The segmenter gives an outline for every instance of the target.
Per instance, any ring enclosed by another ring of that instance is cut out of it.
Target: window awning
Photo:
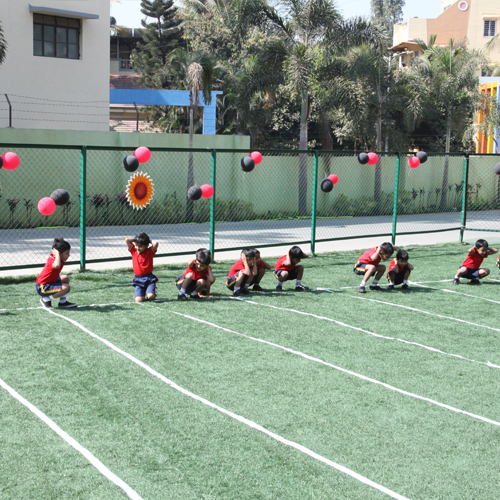
[[[34,13],[50,15],[55,15],[73,18],[84,19],[99,19],[99,15],[95,14],[88,13],[84,13],[61,9],[56,9],[51,7],[37,6],[32,6],[30,3],[29,7],[29,11]]]

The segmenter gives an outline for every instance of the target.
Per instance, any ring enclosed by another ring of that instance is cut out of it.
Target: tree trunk
[[[382,179],[381,160],[380,155],[375,168],[374,198],[375,201],[378,205],[381,201],[381,189]],[[377,151],[380,153],[382,149],[382,117],[380,112],[377,117],[376,127],[377,141]]]
[[[441,192],[442,193],[440,206],[439,209],[442,212],[446,210],[447,205],[448,183],[449,160],[449,156],[445,154],[445,159],[443,177]],[[446,154],[450,152],[451,125],[451,113],[452,112],[448,111],[447,122],[446,145],[445,150]],[[465,185],[462,189],[466,189]]]
[[[193,109],[191,106],[189,109],[189,146],[190,150],[189,155],[188,171],[187,182],[187,190],[194,185],[194,167],[193,154],[192,150],[193,146],[194,124],[193,125],[194,118],[194,114]],[[193,222],[193,215],[194,201],[186,197],[186,222]]]
[[[308,155],[304,153],[299,155],[299,184],[298,188],[299,194],[299,199],[298,216],[307,216],[307,167]],[[299,150],[307,150],[308,138],[307,122],[308,116],[308,96],[307,92],[303,92],[302,97],[301,114]]]

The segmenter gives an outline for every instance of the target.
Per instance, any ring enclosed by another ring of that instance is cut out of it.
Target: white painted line
[[[444,289],[431,287],[429,286],[423,285],[417,282],[409,281],[410,284],[416,285],[422,287],[445,292],[450,293],[461,295],[469,297],[494,303],[499,304],[500,304],[500,301],[496,301],[494,300],[467,294],[453,290]],[[477,285],[475,286],[479,286],[481,285]]]
[[[454,280],[446,279],[445,280],[429,281],[413,282],[411,282],[415,284],[422,283],[434,283],[451,282]],[[359,285],[355,286],[351,286],[341,287],[338,289],[355,289],[359,287]],[[378,283],[379,285],[385,288],[385,285],[380,285],[382,284]],[[320,288],[317,289],[320,290],[324,290],[326,289]]]
[[[0,386],[8,392],[17,400],[26,407],[61,437],[71,446],[80,453],[103,475],[123,490],[131,499],[138,500],[143,500],[134,490],[112,472],[88,450],[82,446],[73,438],[64,431],[53,421],[46,415],[29,402],[19,394],[11,387],[0,378]]]
[[[276,344],[260,339],[251,337],[225,328],[209,322],[193,317],[169,310],[164,311],[166,312],[178,315],[230,332],[259,342],[264,343],[310,360],[335,369],[366,381],[380,385],[390,390],[436,405],[440,407],[478,419],[500,427],[500,422],[495,421],[451,406],[395,387],[380,381],[334,365],[318,358],[313,357],[301,352]],[[259,305],[260,304],[247,300],[234,297],[236,300],[240,300],[244,302]],[[288,309],[283,309],[292,312],[301,312]],[[267,306],[272,308],[281,309],[274,306]]]
[[[483,362],[464,357],[460,355],[446,352],[433,347],[399,338],[378,334],[361,328],[350,325],[334,319],[305,312],[292,309],[283,308],[267,304],[259,303],[246,299],[234,297],[235,300],[243,301],[247,303],[276,309],[313,317],[319,319],[335,323],[341,326],[366,333],[377,338],[400,342],[405,344],[417,346],[433,352],[461,359],[467,361],[485,365],[494,368],[500,368],[500,367],[490,362]],[[337,293],[323,288],[318,290],[326,291],[332,293]]]
[[[365,484],[384,493],[393,498],[400,500],[408,500],[407,498],[383,486],[378,484],[348,468],[332,461],[297,443],[287,439],[266,429],[260,425],[252,421],[223,408],[179,386],[175,383],[162,375],[141,361],[117,347],[113,344],[95,334],[77,322],[69,318],[47,309],[49,313],[59,317],[71,323],[83,331],[106,345],[118,353],[124,356],[134,363],[147,371],[174,389],[228,416],[240,422],[265,434],[279,442],[296,449],[321,462],[339,471],[344,473]]]

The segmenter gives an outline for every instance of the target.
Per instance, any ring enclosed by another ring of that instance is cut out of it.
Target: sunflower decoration
[[[126,197],[131,206],[137,210],[145,208],[151,201],[154,193],[154,186],[152,180],[149,175],[142,172],[138,172],[133,175],[128,182],[125,192],[126,192]]]

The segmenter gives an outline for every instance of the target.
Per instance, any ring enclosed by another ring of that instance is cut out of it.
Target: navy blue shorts
[[[288,271],[288,275],[286,280],[285,281],[296,279],[297,279],[297,275],[295,269],[291,271]],[[274,274],[276,278],[280,278],[279,277],[283,271],[284,270],[274,270]]]
[[[235,283],[239,275],[242,271],[238,271],[235,275],[228,277],[226,281],[226,285],[231,291],[235,291],[234,290]],[[248,280],[249,276],[245,274],[245,275],[242,281],[241,286],[244,286]]]
[[[364,275],[366,272],[366,265],[368,264],[362,263],[358,261],[354,267],[353,271],[354,271],[355,274],[360,275]]]
[[[479,279],[479,273],[480,269],[466,268],[467,270],[465,275],[461,275],[461,277],[468,279]]]
[[[189,294],[192,294],[195,290],[197,286],[197,281],[193,280],[191,282],[185,291]],[[184,282],[185,278],[185,276],[179,276],[175,281],[175,283],[179,291],[180,291]]]
[[[46,284],[36,284],[36,289],[38,294],[43,297],[44,296],[50,295],[62,291],[62,282],[60,277],[58,277],[56,281],[54,283]]]
[[[408,269],[404,269],[404,270],[397,273],[393,270],[389,271],[386,276],[389,281],[394,281],[394,284],[397,285],[402,284],[405,278],[404,277]],[[411,275],[411,270],[410,273]]]
[[[135,275],[132,284],[134,287],[135,293],[134,297],[144,297],[148,294],[156,294],[156,285],[158,278],[153,274],[149,274],[145,275]]]

